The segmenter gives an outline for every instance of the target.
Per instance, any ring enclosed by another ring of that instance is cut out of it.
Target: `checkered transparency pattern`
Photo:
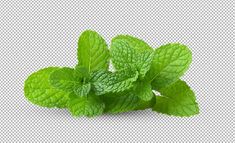
[[[173,1],[167,0],[153,1],[110,1],[106,0],[96,1],[31,1],[16,0],[12,1],[0,1],[0,8],[0,88],[0,141],[160,141],[221,141],[230,142],[234,141],[234,66],[234,21],[234,4],[233,0],[217,1],[192,1]],[[190,69],[183,78],[195,90],[200,109],[200,114],[189,118],[177,118],[156,113],[149,110],[126,113],[118,115],[106,115],[95,118],[72,118],[68,111],[63,109],[51,109],[43,108],[33,105],[24,98],[23,87],[24,81],[31,73],[48,66],[75,66],[77,62],[76,57],[77,38],[84,29],[92,29],[98,31],[110,45],[111,38],[119,34],[129,34],[143,39],[153,47],[157,47],[168,42],[179,42],[187,45],[191,48],[193,55],[193,62]]]

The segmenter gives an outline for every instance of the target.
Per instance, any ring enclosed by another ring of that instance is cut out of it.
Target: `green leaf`
[[[73,75],[74,73],[74,69],[65,67],[63,68],[61,68],[56,70],[50,74],[49,80],[50,84],[56,88],[60,89],[65,91],[72,92],[75,84],[76,83],[75,79]]]
[[[114,73],[107,71],[99,71],[93,72],[91,81],[94,88],[94,90],[97,95],[101,95],[107,93],[111,93],[120,92],[131,88],[132,86],[133,88],[133,82],[135,82],[137,80],[138,76],[138,72],[130,70],[126,70],[118,71]]]
[[[155,105],[156,101],[156,96],[152,96],[152,98],[150,100],[146,101],[140,99],[138,100],[138,104],[136,108],[134,109],[137,110],[144,110],[150,108],[151,108]]]
[[[184,81],[178,80],[178,81],[172,84],[171,85],[161,89],[159,92],[160,92],[162,96],[156,96],[156,103],[153,108],[153,110],[164,114],[179,116],[183,117],[184,116],[190,116],[195,115],[199,113],[199,108],[197,102],[196,104],[196,99],[194,93],[190,88]]]
[[[155,103],[155,96],[153,96],[151,100],[147,101],[142,100],[137,97],[132,91],[124,91],[126,92],[122,92],[111,94],[106,94],[102,96],[101,96],[103,100],[105,103],[105,113],[109,113],[114,114],[126,112],[136,110],[144,110],[152,107]]]
[[[86,67],[88,70],[88,72],[103,69],[108,69],[109,57],[109,53],[107,45],[103,38],[97,33],[95,31],[87,30],[88,31],[84,31],[81,35],[78,42],[78,55],[79,65]]]
[[[114,36],[113,41],[119,40],[123,40],[127,42],[130,46],[131,47],[140,52],[147,51],[153,51],[153,50],[147,43],[140,39],[129,35],[119,35],[115,37]]]
[[[38,71],[30,75],[25,82],[24,88],[25,96],[28,100],[35,104],[45,107],[57,107],[61,108],[66,107],[67,102],[69,98],[69,93],[65,92],[61,90],[56,89],[52,86],[51,86],[49,82],[49,78],[50,74],[59,69],[58,67],[48,67],[50,68],[45,68]]]
[[[81,96],[79,97],[75,95],[71,95],[68,104],[68,108],[70,112],[71,112],[73,116],[78,116],[76,117],[84,116],[91,117],[101,115],[103,113],[105,106],[105,105],[101,99],[97,96],[90,94],[87,96]]]
[[[150,69],[152,60],[153,60],[154,53],[153,52],[146,51],[144,52],[140,53],[142,54],[135,54],[138,55],[137,62],[138,60],[137,65],[138,68],[136,69],[138,70],[140,74],[142,79],[144,79],[144,78],[146,74]]]
[[[87,93],[89,93],[91,88],[91,84],[89,83],[85,83],[87,84],[82,84],[74,87],[74,93],[78,96],[85,96],[89,94]]]
[[[124,92],[126,93],[121,93],[109,94],[102,96],[102,98],[105,103],[105,113],[108,113],[115,114],[130,111],[131,111],[137,108],[138,106],[138,97],[133,94],[134,93],[128,92]]]
[[[90,74],[88,70],[89,69],[83,66],[77,65],[76,66],[74,72],[75,72],[74,77],[81,79],[85,79],[83,78],[89,79],[90,78]]]
[[[151,84],[145,81],[138,81],[136,84],[135,90],[134,91],[135,95],[136,95],[141,99],[145,101],[147,101],[151,100],[154,95],[152,92],[152,89]]]
[[[185,72],[189,67],[191,63],[192,59],[192,55],[190,50],[184,45],[177,43],[172,43],[174,44],[169,44],[161,46],[160,48],[156,49],[154,57],[150,71],[148,74],[148,78],[152,80],[152,84],[155,88],[159,89],[172,83],[178,80]]]
[[[115,69],[120,70],[125,69],[125,68],[130,66],[131,65],[136,65],[134,64],[138,62],[137,61],[135,56],[136,52],[135,49],[131,48],[128,43],[123,40],[119,40],[113,39],[111,45],[111,59],[113,64],[115,68]]]
[[[144,42],[134,37],[121,35],[116,37],[112,40],[111,47],[112,62],[115,68],[115,69],[119,70],[124,69],[127,67],[135,67],[139,72],[141,78],[142,76],[142,79],[150,68],[153,57],[153,51],[151,47],[150,47]]]

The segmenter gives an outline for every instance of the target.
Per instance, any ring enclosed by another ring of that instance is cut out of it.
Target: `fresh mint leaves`
[[[127,35],[120,35],[113,38],[109,49],[104,39],[95,31],[87,30],[79,36],[78,45],[78,63],[74,68],[64,67],[50,67],[42,69],[30,75],[25,82],[24,88],[25,96],[29,101],[37,105],[50,108],[54,107],[61,108],[67,108],[73,116],[77,117],[84,116],[91,117],[106,114],[114,114],[131,111],[142,110],[150,108],[154,111],[165,114],[183,117],[195,115],[199,113],[199,108],[194,93],[186,83],[179,79],[189,67],[192,60],[192,53],[186,46],[178,43],[172,43],[161,46],[155,49],[151,48],[147,43],[137,38]],[[113,72],[108,69],[110,61],[115,69]],[[154,95],[154,90],[159,92],[161,95]]]

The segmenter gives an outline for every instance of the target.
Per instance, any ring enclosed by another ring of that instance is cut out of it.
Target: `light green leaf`
[[[79,65],[82,66],[86,67],[88,70],[88,72],[102,69],[106,69],[108,68],[109,58],[109,53],[107,45],[104,39],[97,33],[95,31],[87,30],[88,31],[84,31],[81,35],[78,42],[78,55]]]
[[[172,83],[178,80],[180,76],[182,76],[189,67],[191,63],[192,59],[192,54],[190,50],[184,45],[182,45],[178,43],[172,43],[174,44],[169,44],[161,46],[160,48],[156,49],[154,57],[150,71],[148,74],[148,77],[152,82],[153,80],[152,84],[155,88],[159,89]]]
[[[178,80],[178,81],[172,84],[171,85],[161,89],[159,92],[160,92],[162,96],[156,96],[156,103],[153,108],[153,110],[164,114],[179,116],[183,117],[184,116],[190,116],[195,115],[199,113],[199,108],[197,102],[196,104],[196,99],[194,93],[190,88],[184,81]]]
[[[105,105],[101,99],[100,98],[100,97],[90,94],[87,96],[81,96],[79,97],[75,95],[71,95],[68,104],[68,108],[70,112],[71,112],[73,116],[78,116],[76,117],[84,116],[91,117],[101,115],[103,113],[105,106]]]
[[[89,93],[91,88],[91,84],[89,83],[85,83],[87,84],[81,84],[77,86],[74,87],[74,93],[78,96],[85,96],[89,94],[87,93]]]
[[[116,37],[112,40],[111,47],[112,62],[114,66],[117,70],[125,69],[127,67],[132,67],[136,68],[137,71],[138,69],[141,78],[143,78],[145,75],[147,71],[149,71],[153,57],[153,51],[151,47],[150,47],[144,42],[139,39],[130,36],[126,36],[122,35]]]
[[[151,100],[153,96],[154,96],[152,92],[152,88],[150,83],[145,81],[138,81],[136,84],[135,90],[134,91],[135,95],[136,95],[142,100],[147,101]]]
[[[113,73],[108,71],[97,71],[92,74],[92,78],[91,81],[94,88],[94,90],[97,95],[101,95],[107,93],[111,93],[120,92],[131,88],[132,86],[133,88],[133,82],[135,82],[137,80],[138,76],[138,72],[130,70],[124,70]]]
[[[75,84],[76,83],[75,78],[73,75],[74,73],[74,69],[65,67],[63,68],[61,68],[56,70],[50,74],[49,80],[50,84],[56,88],[60,89],[65,91],[72,92]]]
[[[51,86],[49,82],[49,78],[50,74],[59,69],[58,67],[48,67],[50,68],[45,68],[38,71],[30,75],[25,82],[24,88],[25,96],[28,100],[35,104],[45,107],[57,107],[61,108],[66,107],[67,102],[69,98],[69,93],[65,92],[61,90],[56,89],[52,86]]]

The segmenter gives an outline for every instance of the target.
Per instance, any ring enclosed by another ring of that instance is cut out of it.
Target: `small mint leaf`
[[[120,92],[126,90],[127,90],[133,87],[133,83],[137,80],[138,76],[138,72],[130,70],[121,70],[123,71],[118,71],[114,73],[107,71],[98,71],[93,73],[91,81],[94,88],[94,90],[97,95],[101,95],[107,93],[111,93]]]
[[[70,92],[72,92],[75,84],[76,83],[75,79],[73,75],[74,71],[74,69],[65,67],[64,68],[60,68],[51,73],[50,78],[49,76],[49,81],[51,85],[58,89]]]
[[[91,88],[91,84],[89,83],[85,84],[81,84],[74,87],[74,93],[78,96],[85,96],[89,94],[87,93],[89,93]]]

